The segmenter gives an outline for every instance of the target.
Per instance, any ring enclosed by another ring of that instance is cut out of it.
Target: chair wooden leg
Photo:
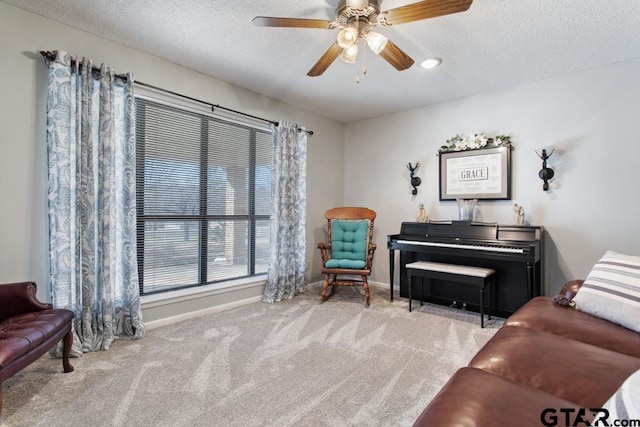
[[[365,307],[369,307],[370,305],[370,293],[369,284],[367,278],[367,276],[362,276],[363,278],[363,283],[365,295]]]
[[[321,303],[327,300],[325,299],[328,299],[327,292],[327,291],[329,284],[329,275],[327,274],[325,274],[325,279],[323,283],[323,286],[320,301]]]
[[[335,294],[337,290],[337,286],[336,284],[338,277],[337,273],[332,276],[331,287],[331,291],[328,297],[326,298],[328,298]]]
[[[70,364],[69,358],[73,341],[73,333],[71,329],[63,339],[63,372],[67,373],[74,371],[74,367]]]
[[[335,292],[336,291],[336,287],[334,283],[330,281],[330,276],[329,274],[325,274],[325,279],[323,283],[323,288],[321,296],[320,303],[324,302],[325,301],[331,297]],[[329,285],[331,285],[331,289],[329,293],[327,295],[327,290],[329,287]],[[335,283],[335,274],[333,280]]]

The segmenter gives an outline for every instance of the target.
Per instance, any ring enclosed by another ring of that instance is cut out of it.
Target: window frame
[[[139,107],[146,108],[146,104],[140,104],[138,100],[156,104],[161,108],[171,109],[196,116],[200,119],[200,132],[199,136],[200,152],[198,164],[199,168],[199,212],[195,214],[144,214],[145,174],[145,137],[138,134],[140,126],[136,123],[136,216],[138,276],[140,295],[146,296],[187,289],[192,289],[215,284],[224,284],[242,279],[265,275],[267,271],[256,273],[256,229],[259,221],[270,221],[270,214],[256,214],[256,174],[258,139],[258,133],[273,135],[272,129],[251,122],[231,119],[203,110],[197,106],[186,106],[180,103],[168,102],[154,96],[135,94],[135,118],[139,120],[139,114],[144,115],[144,111],[139,112]],[[208,150],[209,146],[209,124],[218,122],[227,125],[236,126],[249,132],[249,149],[247,191],[248,214],[236,214],[224,215],[208,213],[208,170],[210,159]],[[145,249],[145,225],[149,222],[161,222],[164,221],[198,221],[198,283],[186,285],[163,286],[158,290],[145,291],[144,259]],[[213,221],[239,221],[247,223],[247,274],[215,280],[208,280],[209,224]]]

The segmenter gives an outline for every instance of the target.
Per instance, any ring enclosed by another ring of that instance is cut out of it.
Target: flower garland
[[[511,137],[506,135],[498,135],[493,138],[486,137],[484,134],[480,133],[472,136],[473,137],[468,137],[457,135],[447,140],[445,145],[441,146],[438,151],[438,154],[445,152],[471,150],[485,148],[508,147],[513,151],[513,147],[511,143]]]

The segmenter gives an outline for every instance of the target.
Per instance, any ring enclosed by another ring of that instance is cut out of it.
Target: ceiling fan
[[[383,58],[399,71],[405,70],[413,65],[414,60],[386,37],[379,33],[371,30],[378,25],[385,27],[466,11],[470,6],[473,0],[426,0],[380,12],[379,0],[340,0],[335,11],[336,17],[333,21],[318,19],[290,18],[258,16],[253,19],[253,23],[258,26],[271,27],[306,28],[334,30],[340,29],[336,40],[309,71],[307,75],[313,77],[322,75],[331,64],[340,56],[342,60],[348,63],[354,63],[357,57],[359,40],[364,39],[371,50]]]

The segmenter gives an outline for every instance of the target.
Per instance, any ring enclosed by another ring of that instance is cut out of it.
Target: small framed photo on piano
[[[441,152],[439,156],[440,186],[439,196],[440,201],[462,199],[503,200],[511,200],[510,146],[478,149],[462,151]]]

